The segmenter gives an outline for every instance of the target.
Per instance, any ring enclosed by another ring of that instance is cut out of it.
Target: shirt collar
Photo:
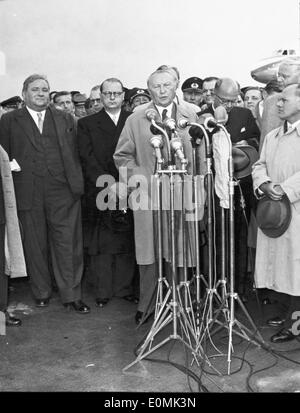
[[[29,112],[32,117],[37,119],[38,115],[36,114],[41,113],[42,115],[42,119],[44,119],[46,111],[46,109],[43,110],[39,112],[32,109],[27,106],[26,107],[26,108]]]
[[[281,136],[289,133],[295,130],[296,128],[299,138],[300,136],[300,120],[297,121],[293,123],[292,124],[286,121],[285,120],[281,127],[279,127],[277,132],[275,136]],[[287,124],[287,128],[288,128],[286,132],[284,132],[285,123]]]
[[[172,102],[166,107],[164,107],[156,105],[155,106],[159,113],[162,118],[162,113],[166,108],[167,112],[167,117],[171,118],[172,117],[172,113],[173,105],[174,102]]]
[[[112,113],[106,110],[105,111],[110,117],[114,122],[115,120],[117,124],[121,111],[121,108],[118,112]]]

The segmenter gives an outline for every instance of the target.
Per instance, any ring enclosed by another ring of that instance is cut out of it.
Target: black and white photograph
[[[0,393],[77,393],[96,394],[97,407],[135,410],[145,408],[200,408],[205,399],[202,393],[224,395],[300,393],[300,0],[255,0],[84,0],[0,0]]]

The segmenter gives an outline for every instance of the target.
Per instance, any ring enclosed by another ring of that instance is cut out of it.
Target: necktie
[[[167,109],[163,109],[162,114],[162,121],[164,121],[167,117]]]
[[[43,128],[43,120],[42,113],[38,112],[37,114],[38,118],[38,128],[41,134],[42,134]]]

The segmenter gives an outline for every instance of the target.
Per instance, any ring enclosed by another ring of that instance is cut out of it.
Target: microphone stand
[[[187,268],[186,257],[183,255],[183,265],[184,281],[178,284],[177,260],[176,237],[175,216],[175,192],[174,188],[175,178],[178,174],[182,178],[187,172],[187,161],[184,156],[181,148],[179,157],[181,164],[181,169],[176,169],[176,164],[171,164],[170,159],[175,159],[177,151],[174,146],[175,155],[171,152],[172,144],[172,138],[168,148],[168,155],[173,155],[173,157],[169,157],[168,169],[161,169],[162,162],[157,162],[158,166],[156,172],[157,175],[161,177],[165,174],[169,177],[170,187],[169,197],[170,201],[170,212],[168,221],[168,225],[170,254],[171,283],[165,297],[162,296],[162,290],[158,295],[158,304],[153,324],[139,350],[138,355],[136,360],[123,369],[124,372],[133,365],[167,343],[172,340],[178,340],[191,350],[193,357],[198,365],[200,364],[198,360],[201,349],[198,343],[193,315],[188,312],[188,304],[192,310],[192,302],[187,279]],[[161,198],[161,185],[159,179],[156,189],[159,201],[158,203],[159,211],[158,217],[159,249],[160,273],[159,274],[160,278],[159,282],[162,289],[162,232],[161,209],[162,205]],[[172,333],[159,343],[153,346],[155,337],[168,323],[172,323]],[[182,237],[183,253],[186,254],[186,249],[184,245],[186,241],[185,232],[185,207],[181,216],[182,231]],[[184,180],[182,179],[181,193],[182,199],[181,205],[184,206]],[[180,287],[185,286],[184,306],[181,299]],[[178,331],[178,321],[180,324],[182,336]],[[207,363],[212,367],[208,359]],[[173,131],[172,135],[177,135]]]
[[[196,126],[202,130],[205,142],[206,171],[207,181],[207,186],[206,190],[207,194],[207,222],[208,244],[208,285],[205,280],[206,288],[206,294],[203,300],[201,325],[198,330],[199,343],[201,343],[201,339],[200,337],[202,330],[207,328],[205,321],[209,324],[213,317],[213,297],[215,293],[220,302],[221,300],[213,283],[214,275],[214,245],[213,214],[213,183],[212,160],[212,153],[209,138],[206,130],[203,125],[196,123],[190,123],[190,126]],[[197,298],[197,302],[200,302],[200,290]]]
[[[163,295],[163,288],[164,282],[168,287],[168,283],[166,279],[163,274],[163,249],[162,230],[163,226],[162,221],[162,180],[161,182],[162,174],[161,175],[163,160],[160,153],[160,155],[157,159],[157,168],[154,177],[156,184],[157,207],[157,222],[158,252],[157,256],[158,266],[158,285],[156,302],[154,318],[156,318],[160,310],[163,305],[164,300]],[[160,131],[165,142],[166,143],[168,163],[170,162],[171,156],[171,150],[168,135],[164,128],[160,127],[153,118],[151,121],[152,125]],[[141,323],[143,322],[143,318],[146,318],[147,314],[142,318]]]
[[[212,323],[216,322],[222,326],[228,329],[229,333],[228,351],[227,355],[228,369],[228,376],[231,371],[231,352],[233,351],[232,336],[233,333],[259,346],[266,345],[259,331],[244,305],[238,294],[235,291],[234,281],[235,269],[235,247],[234,224],[234,189],[235,185],[233,160],[232,155],[232,143],[229,135],[226,129],[222,124],[217,124],[224,132],[229,145],[228,168],[229,180],[228,184],[229,198],[229,282],[229,293],[224,297],[220,307],[213,318]],[[237,301],[253,329],[253,331],[235,318],[235,301]],[[219,314],[227,305],[228,307],[227,300],[229,296],[228,320],[225,316],[225,325],[221,323],[217,320]],[[225,269],[224,257],[222,257],[222,274]],[[225,236],[222,240],[222,248],[225,247]],[[220,329],[216,329],[213,334],[214,334]],[[238,328],[238,330],[234,329],[234,325]],[[224,224],[222,221],[222,229]]]

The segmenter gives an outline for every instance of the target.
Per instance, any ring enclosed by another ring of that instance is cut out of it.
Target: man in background
[[[98,210],[96,203],[97,193],[104,187],[97,187],[97,179],[104,175],[108,175],[119,181],[118,172],[113,161],[113,155],[121,132],[126,120],[131,113],[122,108],[124,96],[123,83],[117,78],[108,78],[100,85],[101,101],[104,108],[99,112],[78,120],[78,139],[80,155],[84,173],[86,188],[85,197],[89,198],[89,204],[94,212],[90,214],[93,220],[90,224],[91,237],[88,250],[90,257],[90,273],[95,284],[96,306],[103,307],[115,296],[120,297],[128,301],[134,301],[132,289],[132,282],[134,274],[135,264],[132,213],[129,209],[125,210]]]
[[[203,83],[201,79],[197,77],[190,77],[184,81],[181,87],[182,93],[183,91],[183,98],[185,101],[193,104],[200,107],[201,106],[202,98],[202,83]]]

